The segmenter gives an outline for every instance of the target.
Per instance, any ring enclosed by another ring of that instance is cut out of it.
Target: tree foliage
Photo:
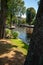
[[[32,7],[30,8],[28,8],[26,12],[26,21],[28,24],[32,24],[31,23],[33,20],[36,14],[36,12],[34,8]]]
[[[24,2],[23,0],[9,0],[7,4],[8,4],[8,12],[13,15],[19,15],[19,13],[23,13],[22,14],[26,11],[22,9],[25,9]]]
[[[13,16],[18,17],[16,16],[20,16],[24,14],[26,10],[26,7],[23,5],[25,4],[23,0],[8,0],[7,4],[8,6],[8,16],[10,16],[10,28],[12,24],[12,20]],[[19,20],[14,19],[17,21]],[[18,19],[18,18],[17,17],[17,19]]]

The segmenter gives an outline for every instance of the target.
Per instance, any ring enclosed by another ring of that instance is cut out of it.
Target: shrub
[[[18,36],[18,32],[11,31],[10,29],[5,29],[5,37],[8,38],[12,38],[16,39]]]
[[[13,37],[15,40],[18,36],[18,32],[12,32]]]
[[[5,37],[7,38],[11,38],[12,34],[10,29],[5,29]]]

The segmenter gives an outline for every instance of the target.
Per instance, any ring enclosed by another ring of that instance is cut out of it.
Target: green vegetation
[[[34,8],[32,7],[30,8],[28,8],[26,12],[26,21],[30,26],[31,23],[35,17],[36,16],[36,12]]]
[[[33,25],[37,24],[36,23],[35,17],[31,23]]]
[[[9,27],[10,26],[11,28],[12,24],[13,26],[12,19],[14,23],[15,21],[13,19],[14,16],[17,16],[18,18],[18,15],[21,16],[25,13],[26,9],[25,4],[23,0],[1,0],[0,3],[0,26],[1,24],[0,29],[1,27],[0,32],[0,38],[4,38],[5,28],[6,21],[7,19],[7,24],[10,23]],[[11,18],[10,19],[9,21],[11,22],[8,22],[7,17]],[[16,20],[16,17],[15,18]],[[17,19],[17,21],[18,21],[18,20]]]
[[[5,37],[7,38],[11,38],[12,34],[10,29],[5,29]]]
[[[18,32],[12,32],[12,35],[15,40],[18,36]]]
[[[12,38],[16,39],[18,36],[18,32],[15,32],[9,29],[5,29],[5,37],[8,38]]]
[[[25,56],[27,53],[28,47],[29,46],[22,41],[23,40],[17,39],[10,39],[10,40],[12,44],[12,45],[16,45],[18,50],[21,51]],[[14,48],[14,47],[13,46],[13,48]]]
[[[7,14],[8,12],[8,17],[10,17],[10,25],[11,27],[12,23],[13,20],[12,20],[14,16],[15,16],[15,17],[19,15],[20,16],[24,14],[26,9],[27,8],[23,5],[25,4],[23,0],[11,0],[7,2],[8,9]],[[19,18],[16,18],[15,21],[18,21],[16,19],[17,19]]]

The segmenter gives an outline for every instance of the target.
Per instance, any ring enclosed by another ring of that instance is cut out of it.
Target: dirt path
[[[8,40],[3,39],[3,41],[1,38],[0,43],[0,65],[23,65],[25,60],[25,57],[22,52],[21,52],[16,48],[13,49],[13,45],[10,44],[12,43]],[[15,47],[16,47],[16,46],[15,45]]]

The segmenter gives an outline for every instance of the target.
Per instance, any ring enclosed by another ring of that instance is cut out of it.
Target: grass
[[[0,40],[0,65],[24,65],[24,62],[27,54],[28,46],[28,45],[24,43],[21,39],[4,39]]]
[[[21,52],[25,55],[27,54],[28,46],[28,45],[24,43],[21,39],[10,39],[12,45],[15,45],[17,50]],[[12,48],[15,49],[15,47]]]

